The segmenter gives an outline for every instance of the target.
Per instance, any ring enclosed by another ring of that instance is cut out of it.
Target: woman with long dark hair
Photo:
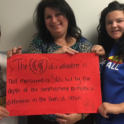
[[[101,12],[101,16],[99,21],[98,32],[98,41],[99,45],[103,46],[103,47],[105,50],[105,56],[103,60],[100,64],[101,66],[101,79],[103,103],[99,108],[98,111],[99,109],[100,114],[96,116],[96,124],[123,124],[124,122],[124,4],[122,4],[116,1],[109,3],[109,5]]]

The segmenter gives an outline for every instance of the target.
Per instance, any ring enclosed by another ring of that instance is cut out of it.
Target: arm
[[[119,104],[120,106],[120,113],[124,113],[124,102]]]
[[[2,76],[4,81],[6,82],[6,73],[7,61],[7,56],[2,54],[0,54],[0,63],[2,71]]]
[[[0,54],[0,65],[2,70],[2,74],[3,80],[2,80],[0,80],[0,83],[5,83],[2,81],[4,80],[5,82],[6,80],[6,70],[7,56],[6,55]],[[4,117],[9,117],[9,113],[7,109],[1,106],[0,107],[0,120]],[[1,87],[0,89],[1,91]]]

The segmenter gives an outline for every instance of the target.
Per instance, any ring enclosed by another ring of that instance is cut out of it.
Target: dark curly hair
[[[73,37],[77,39],[78,40],[81,36],[81,32],[80,27],[79,29],[76,23],[76,21],[73,10],[71,8],[65,0],[44,0],[40,1],[36,8],[35,12],[34,13],[34,22],[36,26],[38,32],[35,36],[41,37],[40,38],[44,41],[42,42],[47,42],[49,43],[54,41],[54,40],[50,33],[49,34],[45,24],[44,13],[45,8],[48,7],[59,10],[67,19],[68,20],[68,24],[69,24],[66,36],[67,43],[68,41],[69,43],[68,38],[69,37]]]
[[[98,34],[98,44],[103,46],[103,47],[105,50],[107,57],[110,52],[112,47],[115,42],[115,40],[111,38],[108,34],[106,30],[106,26],[105,21],[106,17],[109,12],[116,11],[116,10],[123,11],[124,13],[124,4],[122,4],[116,1],[112,1],[114,2],[109,3],[108,7],[107,7],[101,12],[101,16],[99,22],[99,24],[97,28]],[[121,41],[118,48],[118,53],[116,54],[120,57],[124,57],[124,35],[123,35],[120,40]]]

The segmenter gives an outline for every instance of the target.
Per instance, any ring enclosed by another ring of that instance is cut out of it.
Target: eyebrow
[[[49,14],[43,14],[46,16],[51,15]]]
[[[115,20],[124,20],[124,18],[118,18]],[[112,21],[110,20],[106,20],[106,22]]]

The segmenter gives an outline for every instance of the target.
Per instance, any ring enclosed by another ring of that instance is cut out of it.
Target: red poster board
[[[96,113],[98,108],[102,104],[101,96],[100,79],[99,64],[99,60],[98,56],[93,53],[80,53],[75,55],[63,54],[23,54],[15,55],[11,58],[7,60],[7,95],[6,106],[10,113],[10,116],[29,115],[55,114],[56,113]]]

